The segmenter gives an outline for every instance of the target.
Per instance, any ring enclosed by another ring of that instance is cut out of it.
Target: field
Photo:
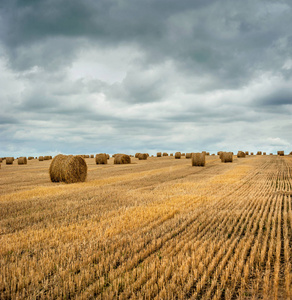
[[[96,165],[94,159],[86,159],[88,167],[88,176],[85,183],[67,184],[50,182],[48,172],[50,161],[29,160],[27,165],[18,165],[16,160],[12,166],[3,164],[0,173],[0,299],[76,299],[238,299],[292,299],[292,156],[249,156],[245,158],[234,158],[233,163],[222,163],[217,156],[207,156],[206,167],[192,167],[190,159],[174,159],[174,157],[150,158],[143,162],[133,158],[131,165],[114,165],[112,157],[107,165]]]

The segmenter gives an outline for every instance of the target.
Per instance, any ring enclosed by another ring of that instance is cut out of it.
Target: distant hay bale
[[[246,150],[245,155],[249,155],[249,151],[247,151]]]
[[[107,164],[107,155],[104,153],[99,153],[101,154],[96,154],[95,159],[96,164]]]
[[[43,161],[44,159],[44,157],[43,156],[39,156],[39,161]]]
[[[222,161],[223,154],[226,153],[224,151],[220,151],[219,153],[219,157]]]
[[[106,154],[108,160],[109,158],[110,160],[110,155],[108,154]]]
[[[91,156],[90,154],[90,158],[94,158],[94,157],[93,153]]]
[[[181,157],[181,153],[180,152],[176,152],[175,155],[175,159],[180,159]]]
[[[231,152],[223,152],[222,156],[221,157],[221,162],[225,163],[230,162],[234,161],[233,160],[233,153]]]
[[[273,155],[273,153],[270,153],[270,155]]]
[[[288,154],[291,155],[292,155],[292,151]]]
[[[163,155],[164,156],[168,156],[168,153],[164,152]]]
[[[84,155],[85,158],[90,158],[90,156],[88,155]]]
[[[186,154],[185,153],[181,153],[181,156],[185,156]]]
[[[162,156],[161,152],[157,152],[157,157],[161,157]]]
[[[2,163],[3,159],[1,157],[0,159],[0,163]]]
[[[284,156],[284,151],[277,151],[277,155],[282,156]]]
[[[262,155],[262,152],[260,151],[258,151],[256,155]]]
[[[193,153],[192,156],[192,166],[205,166],[205,153]]]
[[[138,158],[140,153],[136,153],[135,156],[135,158]]]
[[[170,156],[173,156],[173,153],[170,153]]]
[[[13,163],[14,159],[14,157],[6,157],[6,165],[14,164]]]
[[[210,154],[210,152],[206,152],[206,155],[209,156]]]
[[[266,155],[266,152],[263,152],[263,155]]]
[[[55,156],[50,165],[49,171],[51,182],[63,182],[68,183],[85,182],[87,175],[87,165],[84,159],[80,156],[66,155],[58,154],[60,155]]]
[[[119,154],[117,155],[116,155],[114,160],[114,164],[129,164],[131,163],[131,159],[129,155],[123,154]]]
[[[44,156],[44,160],[50,160],[50,156]]]
[[[192,158],[192,153],[186,153],[186,159],[188,159]]]
[[[33,160],[35,158],[33,157],[28,157],[28,160]]]
[[[252,156],[255,154],[252,152],[249,154]]]
[[[238,151],[237,156],[239,158],[243,158],[247,155],[242,151]]]
[[[19,157],[18,160],[18,165],[28,164],[27,163],[27,158],[25,157]]]
[[[140,160],[147,160],[148,157],[146,153],[139,153],[138,158]]]

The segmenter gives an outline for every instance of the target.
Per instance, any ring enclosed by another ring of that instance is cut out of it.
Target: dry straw
[[[95,159],[96,164],[107,164],[107,155],[104,153],[99,153],[101,154],[96,154]]]
[[[173,153],[170,153],[170,156],[173,156]]]
[[[14,157],[6,157],[6,165],[14,164],[13,163],[14,159]]]
[[[161,157],[162,156],[161,152],[157,152],[157,157]]]
[[[18,160],[18,165],[28,164],[27,163],[27,158],[25,157],[19,157]]]
[[[106,154],[108,160],[109,158],[110,160],[110,155],[108,154]]]
[[[245,158],[246,154],[242,151],[238,151],[237,156],[239,158]]]
[[[251,151],[250,155],[254,155],[253,151],[252,153]]]
[[[135,156],[135,158],[138,158],[140,153],[136,153]]]
[[[192,156],[192,166],[205,166],[205,153],[193,153]]]
[[[123,154],[117,154],[116,156],[115,154],[114,164],[129,164],[131,163],[131,159],[129,155]]]
[[[49,170],[50,177],[52,182],[63,182],[68,183],[85,182],[87,175],[87,165],[84,159],[80,156],[66,155],[58,154],[60,155],[55,156],[51,163]]]
[[[94,158],[94,157],[93,153],[91,156],[90,154],[90,158]]]
[[[221,156],[221,162],[225,163],[229,162],[233,162],[233,153],[231,152],[223,152]]]
[[[263,152],[263,155],[266,155],[266,152]]]
[[[168,153],[164,152],[163,155],[164,156],[168,156]]]
[[[33,160],[35,158],[33,157],[28,157],[28,160]]]
[[[180,159],[181,157],[181,153],[180,152],[176,152],[175,155],[175,159]]]
[[[39,156],[39,161],[43,161],[44,159],[44,157],[43,156]]]
[[[50,160],[50,156],[44,156],[44,160]]]
[[[246,150],[245,155],[249,155],[249,151],[247,151]]]
[[[263,152],[259,151],[258,150],[257,155],[262,155],[262,153]]]
[[[277,151],[277,155],[282,156],[284,156],[284,151]]]
[[[140,161],[141,160],[147,160],[148,156],[147,153],[139,153],[138,157]]]

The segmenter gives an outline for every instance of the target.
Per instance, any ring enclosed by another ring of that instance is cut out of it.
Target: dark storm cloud
[[[291,89],[283,88],[285,89],[276,90],[271,93],[272,94],[267,95],[258,101],[259,105],[262,106],[274,106],[292,105],[292,87]]]

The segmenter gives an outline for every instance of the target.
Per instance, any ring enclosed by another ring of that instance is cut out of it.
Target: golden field
[[[292,156],[248,156],[244,158],[234,158],[233,163],[222,163],[217,156],[206,156],[206,167],[191,167],[191,159],[168,157],[151,157],[144,161],[133,158],[131,165],[114,165],[112,157],[107,165],[96,165],[94,158],[87,158],[88,174],[86,182],[73,184],[51,183],[48,172],[50,161],[29,160],[27,165],[4,165],[0,170],[0,299],[206,299],[292,299]]]

